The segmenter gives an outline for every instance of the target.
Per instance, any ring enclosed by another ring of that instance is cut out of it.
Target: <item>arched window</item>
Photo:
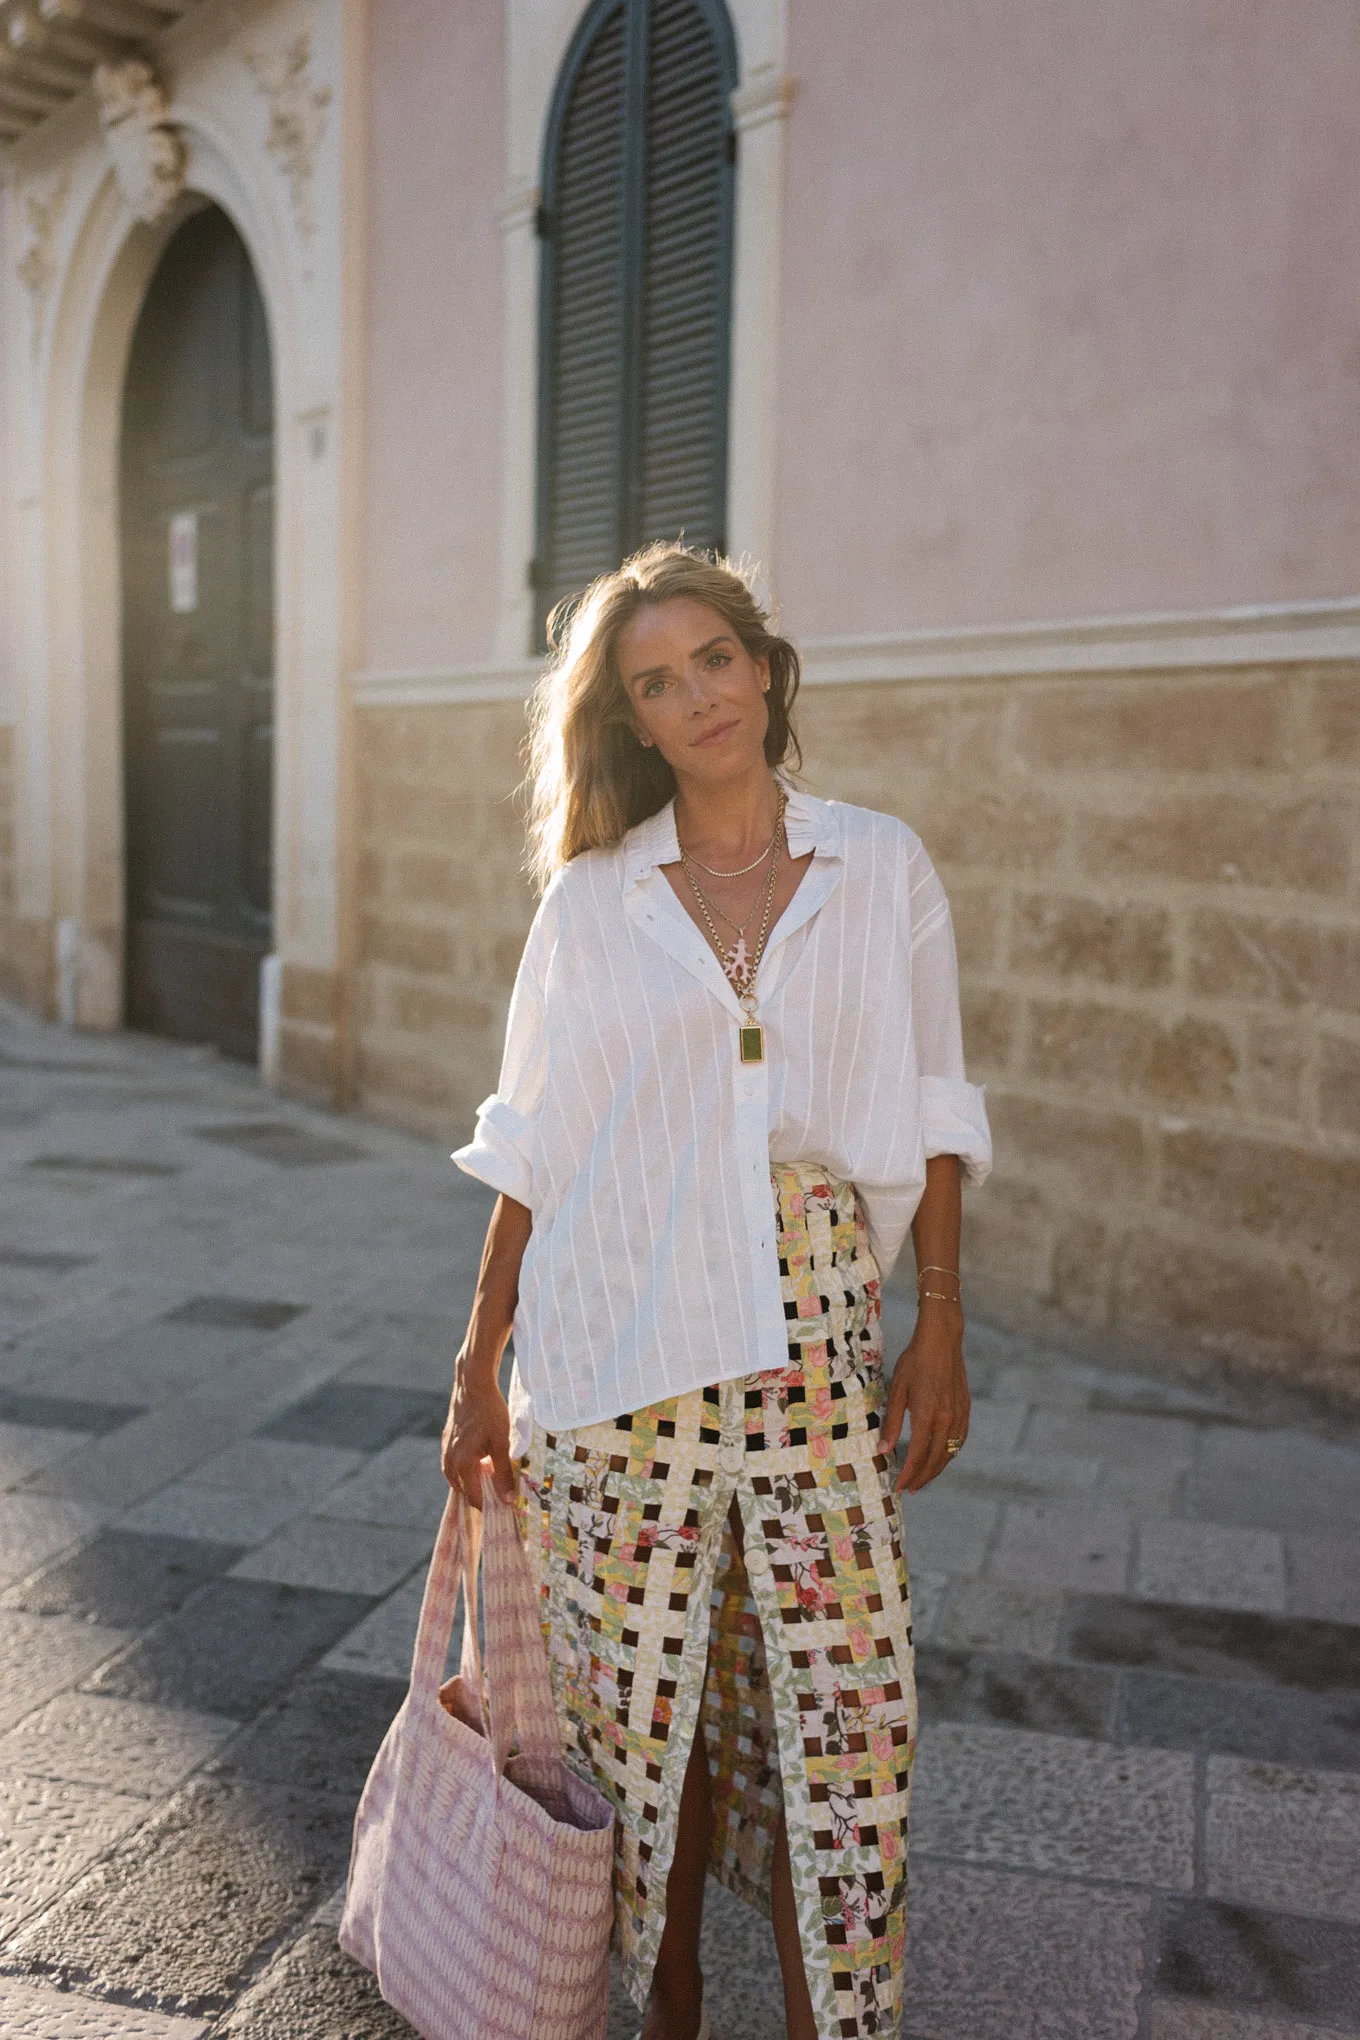
[[[725,541],[729,329],[735,140],[728,99],[736,80],[736,48],[722,0],[595,0],[567,54],[550,113],[543,171],[537,530],[534,578],[539,636],[553,604],[652,539],[682,537],[696,546],[721,548]]]

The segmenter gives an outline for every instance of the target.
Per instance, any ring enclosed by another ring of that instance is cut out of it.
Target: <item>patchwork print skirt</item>
[[[781,1812],[785,1812],[805,1968],[821,2040],[851,2040],[898,2031],[905,1941],[908,1802],[916,1723],[908,1583],[891,1464],[878,1445],[883,1393],[879,1279],[852,1186],[804,1164],[773,1169],[789,1348],[784,1369],[741,1376],[590,1427],[550,1435],[538,1428],[521,1470],[527,1541],[540,1569],[545,1634],[565,1747],[617,1806],[616,1940],[633,2000],[645,2004],[661,1936],[682,1785],[694,1734],[706,1737],[715,1813],[710,1874],[768,1914],[772,1850]]]

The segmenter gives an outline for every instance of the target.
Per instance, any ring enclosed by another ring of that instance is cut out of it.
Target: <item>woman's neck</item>
[[[675,800],[675,824],[681,846],[698,855],[711,854],[716,862],[738,863],[746,856],[755,854],[770,839],[778,813],[778,788],[769,767],[762,761],[757,770],[717,786],[681,784]]]

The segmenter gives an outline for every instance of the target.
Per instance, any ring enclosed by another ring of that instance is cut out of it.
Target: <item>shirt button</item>
[[[740,1473],[744,1465],[745,1455],[744,1445],[736,1442],[726,1442],[721,1445],[718,1456],[721,1470],[726,1473],[733,1474]]]
[[[771,1562],[768,1552],[762,1547],[748,1547],[745,1552],[745,1565],[748,1575],[764,1576],[771,1570]]]

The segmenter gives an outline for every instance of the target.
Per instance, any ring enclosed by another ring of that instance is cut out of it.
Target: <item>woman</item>
[[[675,546],[655,546],[590,588],[534,702],[531,777],[535,869],[545,888],[515,984],[500,1085],[456,1161],[498,1191],[444,1438],[446,1476],[477,1506],[484,1460],[505,1500],[522,1471],[528,1540],[541,1568],[545,1634],[566,1748],[616,1804],[616,1942],[647,2040],[688,2040],[707,2031],[698,1941],[706,1870],[773,1917],[791,2040],[895,2033],[901,2008],[908,1792],[916,1722],[908,1590],[896,1489],[920,1490],[961,1447],[969,1428],[958,1263],[961,1167],[980,1180],[991,1160],[981,1093],[964,1080],[949,907],[922,845],[897,819],[809,797],[788,778],[799,662],[733,569]],[[921,1297],[915,1334],[884,1389],[879,1284],[912,1231]],[[496,1384],[512,1326],[517,1363],[508,1406]],[[899,1477],[890,1457],[909,1414],[911,1443]]]

